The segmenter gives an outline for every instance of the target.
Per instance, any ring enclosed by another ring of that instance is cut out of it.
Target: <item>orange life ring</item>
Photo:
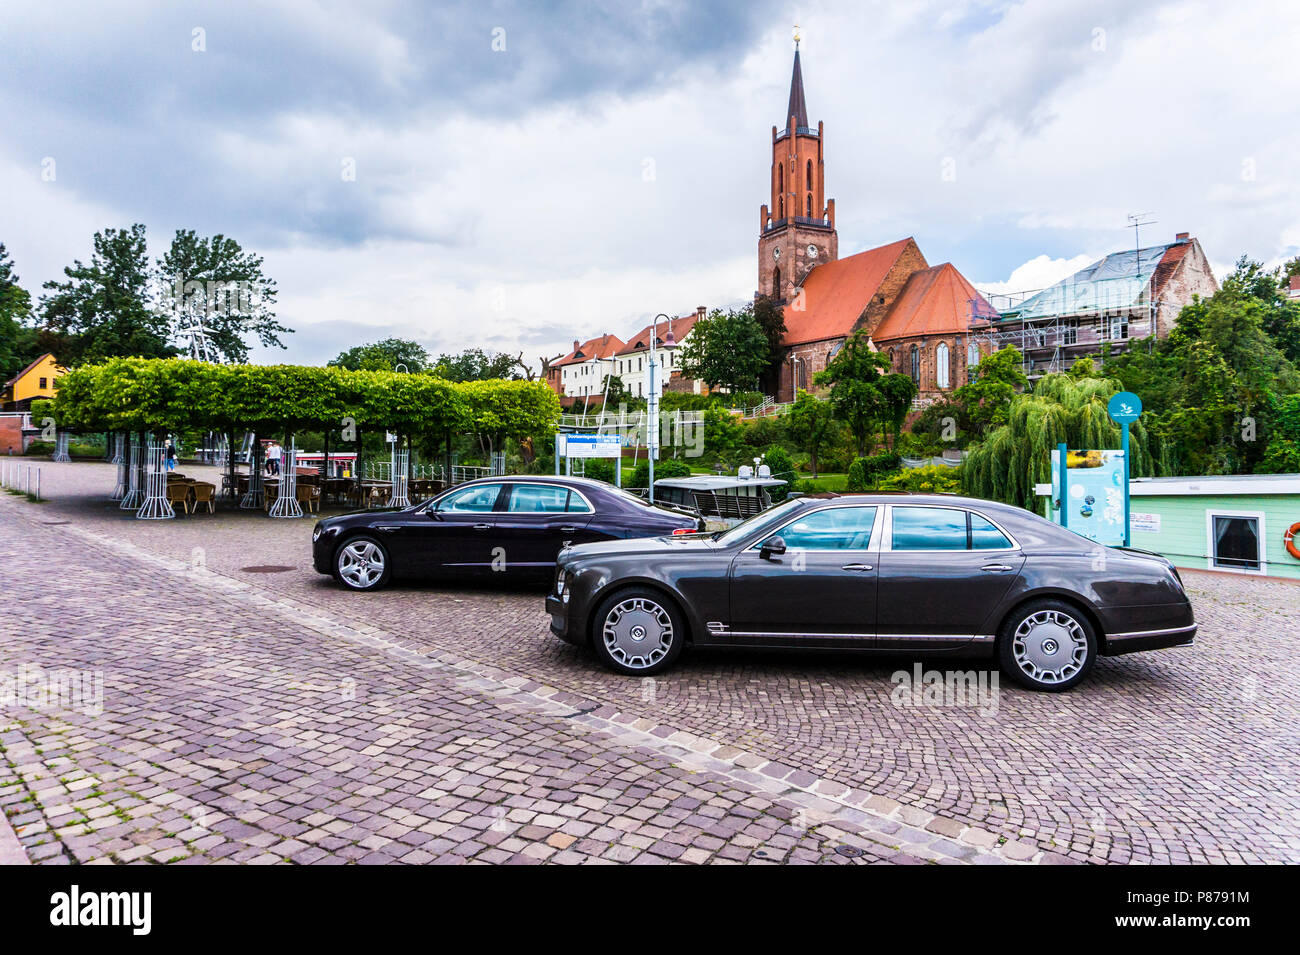
[[[1290,526],[1285,534],[1283,540],[1287,552],[1293,557],[1300,560],[1300,548],[1297,547],[1294,541],[1295,536],[1300,532],[1300,521]]]

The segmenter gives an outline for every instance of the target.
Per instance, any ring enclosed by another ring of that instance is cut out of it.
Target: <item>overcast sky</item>
[[[0,17],[0,237],[33,292],[75,258],[88,259],[95,230],[145,222],[156,258],[179,227],[229,235],[261,254],[280,288],[279,319],[296,330],[286,352],[257,350],[253,359],[321,363],[350,345],[393,335],[417,339],[433,353],[476,346],[522,354],[531,363],[606,330],[627,338],[654,313],[739,304],[755,291],[758,207],[766,201],[772,125],[784,126],[795,22],[799,24],[809,119],[826,121],[827,195],[836,199],[841,256],[912,234],[932,265],[950,260],[981,289],[1038,289],[1107,252],[1133,246],[1126,213],[1152,213],[1143,245],[1192,231],[1221,273],[1242,253],[1273,264],[1300,252],[1300,4],[1293,2],[872,2],[554,3],[279,0],[264,2],[2,0]]]

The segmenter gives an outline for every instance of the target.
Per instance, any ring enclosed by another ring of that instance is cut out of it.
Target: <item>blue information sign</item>
[[[1119,392],[1111,397],[1108,402],[1107,410],[1112,419],[1118,424],[1129,424],[1137,420],[1141,413],[1143,408],[1141,400],[1136,394],[1129,392]]]

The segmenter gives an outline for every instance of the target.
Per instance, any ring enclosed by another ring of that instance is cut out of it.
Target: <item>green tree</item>
[[[818,465],[820,454],[835,436],[835,420],[833,407],[829,403],[800,388],[797,399],[791,406],[787,414],[790,438],[799,449],[809,454],[809,462],[813,478],[818,477]]]
[[[20,279],[13,269],[14,264],[3,243],[0,243],[0,382],[15,375],[38,356],[35,329],[28,325],[31,318],[31,296],[19,283]]]
[[[1027,387],[1028,380],[1022,369],[1023,355],[1013,345],[983,357],[971,372],[971,380],[954,391],[953,401],[959,410],[959,425],[977,437],[982,437],[990,431],[1007,423],[1012,398]]]
[[[532,376],[522,362],[522,358],[502,353],[490,353],[478,348],[470,348],[454,355],[440,354],[434,366],[435,373],[450,381],[462,382],[495,379],[506,379],[517,380],[526,378],[531,380]]]
[[[685,377],[701,379],[712,388],[723,388],[733,393],[754,390],[770,360],[770,346],[763,328],[755,318],[751,306],[740,310],[714,310],[710,315],[696,323],[680,350],[681,372]]]
[[[262,257],[244,250],[236,240],[220,234],[204,239],[191,230],[177,230],[167,253],[156,262],[162,304],[168,313],[173,338],[185,342],[185,330],[196,325],[202,326],[210,343],[225,361],[239,363],[247,361],[249,350],[246,336],[254,336],[262,346],[284,348],[280,334],[293,331],[277,321],[273,308],[277,294],[275,282],[264,274]]]
[[[178,351],[168,343],[170,331],[167,316],[154,308],[144,226],[138,223],[127,229],[110,229],[94,234],[92,261],[87,266],[79,260],[64,269],[66,281],[44,283],[49,293],[41,298],[41,324],[58,336],[55,358],[67,367],[117,356],[169,357]]]
[[[815,375],[815,384],[829,387],[828,397],[837,418],[845,422],[853,436],[858,456],[865,456],[875,434],[882,429],[897,429],[916,394],[916,387],[908,376],[884,373],[890,366],[889,357],[872,349],[869,338],[864,331],[859,331],[849,338],[824,370]]]
[[[416,342],[392,337],[372,343],[353,347],[342,352],[328,363],[329,366],[353,370],[397,371],[399,365],[405,365],[404,371],[414,373],[422,372],[430,367],[430,359],[426,350]]]

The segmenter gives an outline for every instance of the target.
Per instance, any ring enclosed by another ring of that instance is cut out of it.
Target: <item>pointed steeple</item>
[[[808,127],[809,123],[804,91],[798,46],[796,44],[788,108],[784,119],[785,123],[789,121],[790,116],[796,117],[796,125],[800,127]]]

